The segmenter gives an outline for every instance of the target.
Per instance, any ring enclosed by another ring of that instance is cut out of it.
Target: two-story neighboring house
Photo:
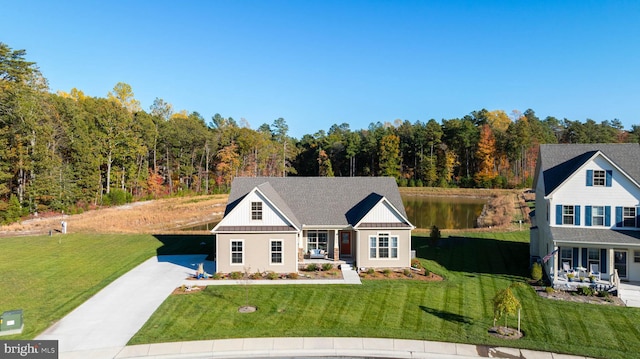
[[[573,268],[583,268],[589,272],[595,265],[602,280],[608,280],[616,270],[621,280],[640,281],[640,144],[552,144],[540,146],[534,182],[536,196],[530,241],[530,254],[534,260],[545,258],[544,267],[553,282],[567,263]]]
[[[360,267],[389,268],[406,268],[410,266],[412,224],[408,221],[395,179],[386,177],[239,177],[234,179],[223,219],[212,231],[216,236],[216,272],[227,273],[246,270],[285,273],[296,272],[301,264],[310,259],[345,260]]]

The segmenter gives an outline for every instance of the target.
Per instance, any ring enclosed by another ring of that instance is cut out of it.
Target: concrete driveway
[[[206,255],[172,255],[154,257],[136,267],[113,282],[41,334],[35,339],[46,340],[59,340],[59,352],[66,358],[73,358],[72,352],[76,352],[79,358],[83,357],[81,352],[91,351],[93,359],[112,358],[125,346],[130,339],[144,324],[152,314],[174,289],[180,285],[186,277],[193,274],[198,264],[204,262]]]

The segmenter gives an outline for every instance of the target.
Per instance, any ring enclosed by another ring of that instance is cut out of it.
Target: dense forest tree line
[[[94,206],[126,202],[134,198],[147,198],[188,193],[216,193],[226,191],[235,176],[393,176],[404,186],[522,187],[531,186],[538,145],[542,143],[598,143],[639,142],[640,125],[625,131],[620,121],[584,122],[548,117],[541,121],[531,109],[521,112],[477,110],[461,118],[412,122],[396,120],[392,123],[371,123],[367,129],[352,130],[347,123],[333,125],[329,130],[305,135],[300,139],[291,138],[286,120],[279,118],[254,130],[244,119],[238,121],[217,114],[208,121],[197,112],[174,111],[171,104],[158,97],[147,111],[142,109],[128,83],[118,83],[104,98],[87,96],[75,87],[68,92],[50,93],[47,82],[34,63],[26,60],[25,50],[14,50],[0,42],[0,222],[10,222],[24,215],[47,211],[73,211]]]

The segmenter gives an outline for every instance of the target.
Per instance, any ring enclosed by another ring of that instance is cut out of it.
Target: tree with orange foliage
[[[240,160],[239,156],[237,152],[237,146],[233,141],[231,144],[226,146],[219,151],[216,156],[219,161],[216,168],[223,180],[223,183],[228,186],[230,185],[240,166]]]
[[[474,177],[475,180],[478,186],[485,187],[491,187],[491,181],[497,177],[498,175],[495,164],[496,146],[496,141],[492,131],[489,125],[486,124],[482,126],[476,153],[476,157],[479,161],[478,166],[478,170]]]

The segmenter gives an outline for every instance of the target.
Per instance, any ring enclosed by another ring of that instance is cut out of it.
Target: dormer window
[[[605,186],[605,171],[601,170],[594,170],[593,173],[593,186]]]
[[[251,219],[254,220],[262,220],[262,202],[251,202]]]

